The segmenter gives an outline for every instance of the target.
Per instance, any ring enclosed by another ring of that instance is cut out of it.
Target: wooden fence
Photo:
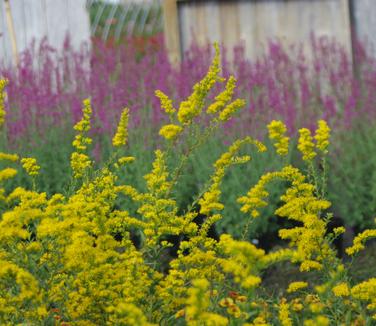
[[[354,31],[354,35],[359,39],[366,42],[371,53],[376,56],[376,0],[351,0],[350,3],[351,14],[353,25]]]
[[[16,52],[20,52],[29,46],[32,40],[40,41],[43,37],[47,37],[49,42],[53,47],[60,48],[62,45],[67,33],[69,33],[72,45],[75,47],[79,47],[83,41],[89,42],[90,38],[90,33],[89,18],[86,9],[86,0],[0,0],[0,61],[7,63],[18,60]],[[7,1],[11,12],[11,17],[7,12]],[[11,32],[10,25],[13,25],[14,33]]]
[[[376,39],[376,0],[221,0],[164,0],[164,10],[166,43],[172,61],[178,61],[193,41],[200,44],[217,41],[231,48],[244,41],[246,55],[251,58],[256,56],[262,52],[266,43],[271,39],[277,39],[286,43],[307,43],[312,32],[317,36],[324,36],[333,37],[339,42],[351,53],[352,45],[352,24],[354,24],[354,30],[360,38],[368,37],[371,45]]]

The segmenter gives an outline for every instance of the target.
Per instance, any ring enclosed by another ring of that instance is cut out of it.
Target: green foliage
[[[331,174],[328,187],[328,197],[333,203],[333,208],[334,214],[341,218],[348,226],[355,227],[362,229],[371,226],[376,212],[376,126],[367,121],[359,123],[352,128],[336,135],[329,160]]]

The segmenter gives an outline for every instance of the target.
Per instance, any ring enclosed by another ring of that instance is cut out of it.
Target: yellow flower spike
[[[114,147],[118,147],[127,145],[128,135],[128,131],[129,113],[129,109],[125,108],[122,113],[121,116],[117,129],[117,131],[112,140],[112,143]]]
[[[274,148],[275,146],[278,155],[284,156],[288,154],[289,146],[289,137],[285,136],[287,129],[284,123],[280,121],[272,120],[267,127],[269,132],[269,137],[273,142]]]
[[[367,307],[368,310],[376,310],[376,278],[371,278],[366,281],[360,283],[351,288],[351,296],[356,299],[358,299],[364,301],[369,301],[370,303]],[[375,313],[373,318],[376,318],[376,314]]]
[[[257,274],[256,276],[257,270],[255,263],[261,260],[265,255],[264,250],[256,248],[254,245],[246,241],[236,241],[229,235],[223,234],[220,238],[219,247],[223,253],[232,258],[230,258],[221,262],[222,267],[224,271],[233,275],[235,282],[245,289],[253,289],[261,283],[261,279]]]
[[[310,161],[316,156],[316,152],[314,151],[315,145],[313,142],[313,139],[310,130],[306,128],[303,128],[299,130],[299,132],[300,136],[298,142],[298,148],[301,153],[302,153],[303,157],[302,157],[304,161]]]
[[[90,129],[90,120],[92,113],[91,103],[90,99],[85,99],[83,102],[84,107],[82,111],[83,113],[83,118],[74,126],[74,130],[81,132],[88,132]]]
[[[19,156],[16,154],[9,154],[1,152],[0,153],[0,161],[8,160],[7,161],[15,162],[19,160]]]
[[[269,193],[266,189],[266,185],[272,181],[278,179],[284,179],[293,182],[300,182],[304,180],[304,176],[299,172],[299,170],[291,166],[286,166],[280,171],[274,172],[270,172],[263,175],[255,186],[249,190],[246,196],[239,197],[237,200],[238,203],[243,204],[241,211],[245,213],[250,213],[251,217],[255,218],[259,216],[258,209],[267,206],[267,202],[263,199],[269,196]]]
[[[10,179],[14,177],[17,173],[17,170],[16,170],[12,168],[6,168],[2,170],[0,170],[0,182],[2,182],[8,179]]]
[[[75,178],[79,178],[83,177],[84,173],[84,171],[92,165],[92,163],[89,157],[85,154],[80,153],[76,152],[73,152],[71,156],[71,165],[73,172]]]
[[[304,321],[304,326],[329,326],[330,324],[330,320],[326,316],[320,315],[312,319],[308,319]]]
[[[235,100],[229,104],[220,112],[219,116],[219,120],[222,120],[220,121],[225,122],[229,120],[233,115],[235,113],[240,109],[244,107],[246,103],[245,100],[241,99],[237,99]]]
[[[124,165],[128,163],[131,163],[135,161],[135,157],[131,156],[126,156],[119,158],[117,162],[120,165]]]
[[[194,118],[198,117],[201,113],[204,106],[206,97],[216,82],[224,80],[219,75],[221,69],[220,64],[220,53],[218,44],[215,44],[215,56],[209,69],[205,77],[198,83],[194,85],[193,89],[193,93],[184,101],[182,101],[179,107],[177,116],[180,123],[184,125],[188,125],[192,122]]]
[[[366,300],[375,299],[376,297],[376,278],[371,278],[368,280],[358,284],[351,288],[351,295],[355,298],[362,300]]]
[[[369,239],[374,238],[376,238],[376,229],[368,229],[359,234],[355,237],[353,242],[353,246],[346,249],[346,253],[351,256],[365,248],[364,243],[365,242]]]
[[[343,227],[337,227],[333,229],[333,232],[335,236],[338,236],[346,232],[346,229]]]
[[[307,282],[293,282],[289,284],[287,291],[287,293],[291,293],[296,292],[309,286]]]
[[[183,131],[183,128],[180,126],[173,124],[169,124],[164,126],[160,129],[159,134],[163,137],[168,140],[172,140],[176,139],[179,134]]]
[[[34,158],[22,158],[21,161],[23,167],[28,174],[28,175],[33,176],[35,176],[39,174],[40,167],[37,163],[36,159]]]
[[[160,99],[161,106],[168,115],[172,115],[177,111],[173,108],[173,104],[171,99],[165,94],[161,91],[160,90],[156,90],[154,95]]]
[[[168,182],[169,172],[168,174],[165,158],[165,153],[159,150],[155,150],[155,159],[153,163],[153,168],[152,172],[144,176],[144,178],[147,182],[149,192],[155,192],[159,194],[164,193],[169,190],[172,185]]]
[[[221,210],[225,207],[220,202],[220,197],[221,193],[220,186],[223,178],[224,178],[227,168],[234,164],[243,164],[251,160],[251,156],[247,155],[241,157],[235,156],[240,150],[242,146],[246,144],[250,144],[255,146],[260,153],[266,150],[265,146],[260,142],[250,137],[245,137],[244,139],[238,140],[233,143],[229,148],[227,152],[223,153],[221,156],[214,164],[215,171],[211,179],[212,183],[209,188],[202,196],[199,200],[200,209],[200,213],[208,216],[215,210]]]
[[[236,85],[236,80],[234,76],[230,76],[228,80],[226,85],[225,90],[215,97],[215,101],[208,107],[206,112],[209,114],[214,114],[223,109],[228,102],[232,99]]]
[[[136,305],[132,303],[126,302],[119,302],[116,306],[112,306],[106,310],[110,313],[110,317],[107,324],[128,325],[156,326],[156,324],[149,323],[146,316],[142,310]],[[80,325],[92,325],[90,322],[88,323],[85,322]],[[65,324],[70,326],[70,323]]]
[[[323,267],[322,264],[316,261],[310,260],[306,260],[302,262],[299,269],[302,272],[308,272],[312,270],[322,270]]]
[[[282,298],[282,299],[279,305],[279,316],[278,314],[279,322],[280,320],[282,326],[292,326],[292,321],[290,317],[289,306],[290,308],[290,306],[285,298]]]
[[[314,137],[316,141],[316,148],[318,148],[323,154],[327,154],[328,152],[327,147],[328,149],[329,144],[330,134],[330,129],[325,120],[319,120],[318,123],[318,128]]]
[[[174,317],[177,319],[183,317],[184,317],[185,313],[185,310],[183,309],[181,309],[175,313]]]
[[[74,178],[79,178],[83,177],[85,170],[92,165],[92,162],[87,154],[83,152],[87,150],[87,146],[93,142],[91,138],[87,137],[87,134],[91,127],[90,122],[92,111],[90,99],[86,99],[82,102],[84,106],[82,111],[83,115],[82,119],[74,125],[74,130],[79,131],[72,144],[77,150],[71,154],[71,166],[73,173]]]
[[[205,279],[196,279],[192,281],[192,287],[188,291],[188,298],[186,301],[185,316],[187,325],[214,325],[223,326],[228,325],[228,319],[220,315],[208,312],[210,305],[210,299],[209,282]]]
[[[0,301],[0,306],[2,317],[2,321],[6,320],[10,321],[16,317],[29,317],[27,316],[23,316],[19,313],[19,307],[30,306],[34,306],[36,315],[39,307],[41,307],[41,289],[39,288],[39,284],[35,276],[25,269],[22,268],[12,262],[7,261],[0,258],[0,279],[7,284],[5,288],[2,284],[2,295]],[[13,307],[17,307],[18,309],[8,309],[4,311],[4,306]],[[29,313],[33,311],[26,309],[24,311]],[[7,288],[7,292],[3,290]]]
[[[343,282],[342,282],[333,287],[332,290],[335,296],[340,297],[346,297],[350,295],[350,290],[347,284]]]
[[[0,79],[0,127],[4,124],[5,120],[6,111],[5,110],[5,98],[6,94],[5,92],[5,88],[8,83],[8,81],[4,79]]]

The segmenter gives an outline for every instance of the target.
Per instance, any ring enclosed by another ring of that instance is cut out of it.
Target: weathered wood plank
[[[263,50],[263,46],[271,39],[277,39],[285,43],[308,43],[312,31],[316,35],[334,37],[351,53],[351,46],[349,0],[287,0],[283,1],[275,0],[240,0],[224,1],[204,0],[200,1],[186,0],[167,0],[172,6],[174,1],[177,11],[176,16],[180,25],[172,33],[180,32],[180,44],[182,51],[186,50],[193,40],[199,44],[216,41],[223,43],[230,48],[241,42],[245,45],[247,57],[255,57]],[[171,29],[166,29],[166,36],[168,40]]]
[[[6,20],[5,13],[5,9],[3,1],[1,1],[0,4],[0,56],[0,60],[5,61],[6,58],[11,58],[11,53],[9,35],[7,32]]]
[[[357,37],[361,40],[367,42],[368,47],[372,54],[376,55],[376,0],[351,0],[351,8],[353,9],[352,16],[354,20],[354,26]]]
[[[178,13],[176,0],[163,0],[164,24],[164,30],[166,31],[165,36],[166,36],[165,40],[166,46],[170,54],[170,58],[173,63],[176,63],[180,61],[181,55],[180,35],[178,17]]]
[[[9,0],[13,20],[14,24],[18,51],[20,52],[27,48],[33,40],[38,42],[45,37],[47,37],[51,45],[57,48],[62,47],[67,31],[71,36],[71,42],[74,47],[78,47],[83,41],[90,42],[90,36],[89,19],[85,4],[87,0]],[[5,16],[4,1],[0,0],[0,32],[3,34],[0,37],[0,60],[8,63],[12,62],[11,40],[9,36],[9,31],[6,22]]]

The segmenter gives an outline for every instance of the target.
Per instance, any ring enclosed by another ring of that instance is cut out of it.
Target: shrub
[[[37,158],[42,172],[36,181],[38,188],[50,194],[65,192],[69,178],[68,159],[72,150],[71,141],[73,135],[71,125],[79,120],[81,115],[81,99],[90,93],[93,112],[91,135],[94,146],[90,148],[98,167],[112,154],[110,134],[115,127],[123,107],[130,107],[129,155],[139,157],[138,164],[127,168],[128,173],[121,176],[121,180],[128,181],[127,177],[132,171],[132,182],[144,191],[143,176],[152,165],[153,151],[161,146],[161,140],[154,135],[168,119],[160,105],[158,97],[152,95],[158,87],[177,103],[188,97],[195,80],[201,79],[210,64],[212,48],[191,47],[180,66],[176,68],[170,64],[160,35],[138,46],[138,40],[130,38],[115,48],[96,40],[91,49],[84,47],[79,51],[73,51],[68,39],[61,54],[44,42],[23,53],[18,67],[0,67],[0,75],[10,80],[7,90],[9,106],[5,135],[0,142],[6,149]],[[282,119],[287,124],[289,136],[295,136],[298,129],[304,126],[314,131],[314,121],[324,119],[333,127],[335,142],[328,160],[332,168],[332,177],[328,185],[335,215],[341,218],[342,223],[360,229],[373,224],[372,216],[376,213],[372,197],[372,182],[362,182],[372,165],[369,160],[356,160],[356,170],[351,165],[361,150],[355,141],[342,136],[352,129],[356,138],[359,133],[356,122],[362,120],[367,124],[374,121],[375,93],[375,62],[360,48],[355,52],[356,74],[349,56],[336,42],[312,37],[313,60],[307,60],[298,44],[287,49],[275,41],[267,45],[265,55],[251,61],[247,59],[241,46],[234,49],[231,61],[228,54],[222,57],[223,76],[228,77],[232,72],[237,80],[236,95],[246,100],[245,108],[224,125],[215,137],[195,152],[188,163],[190,170],[186,177],[182,176],[176,189],[176,197],[180,211],[184,209],[187,198],[199,193],[196,184],[201,184],[211,173],[210,168],[217,156],[235,139],[249,135],[265,140],[265,126],[271,119]],[[247,165],[235,166],[229,173],[223,186],[225,210],[224,218],[216,225],[219,231],[225,230],[235,236],[241,236],[241,227],[244,223],[234,199],[247,190],[242,177],[247,172],[251,184],[266,170],[279,168],[281,163],[274,151],[260,157],[256,156],[252,167]],[[261,214],[263,218],[253,222],[250,228],[250,237],[269,239],[277,234],[278,220],[272,213],[278,205],[278,194],[284,189],[278,185],[271,189],[274,204]],[[8,182],[8,189],[20,183],[26,185],[30,182],[24,171],[19,171],[16,177]],[[351,170],[353,180],[360,179],[356,186],[342,187],[348,183],[346,170]],[[212,100],[221,87],[216,84],[208,99]],[[297,164],[297,153],[294,147],[288,155]]]
[[[242,212],[249,216],[249,221],[257,219],[269,200],[268,184],[283,181],[284,191],[275,214],[294,222],[294,227],[281,229],[279,234],[290,246],[269,253],[242,239],[236,240],[228,234],[222,234],[218,240],[208,237],[208,229],[222,218],[221,185],[228,169],[235,165],[245,165],[252,157],[245,150],[250,146],[262,154],[268,149],[263,143],[249,136],[237,140],[215,161],[210,178],[184,210],[179,212],[175,197],[175,188],[192,153],[203,143],[244,104],[242,100],[234,99],[230,78],[223,92],[207,107],[206,97],[215,84],[224,80],[220,75],[219,51],[206,76],[193,87],[193,93],[176,108],[171,106],[167,96],[159,96],[170,121],[160,128],[160,135],[167,140],[166,148],[155,150],[151,171],[145,175],[146,191],[141,191],[129,184],[119,184],[117,175],[124,165],[133,164],[135,158],[126,154],[128,111],[124,111],[113,140],[115,152],[102,168],[96,170],[88,151],[92,141],[89,134],[92,110],[90,100],[84,101],[83,117],[75,126],[76,133],[71,160],[73,178],[66,195],[58,193],[49,196],[37,190],[34,182],[39,173],[38,163],[30,157],[21,159],[16,155],[1,153],[1,159],[11,163],[20,161],[32,181],[32,189],[18,187],[8,192],[1,190],[2,216],[0,222],[0,319],[4,324],[35,323],[69,325],[113,324],[132,325],[168,324],[209,325],[288,325],[371,324],[376,305],[376,286],[374,278],[352,285],[346,269],[337,256],[330,243],[345,230],[339,227],[329,234],[326,228],[331,216],[324,213],[331,203],[325,199],[325,166],[330,130],[322,119],[314,135],[307,129],[301,129],[297,147],[308,169],[306,173],[288,163],[276,171],[266,171],[249,191],[238,199]],[[317,272],[320,276],[317,282],[293,281],[281,296],[266,297],[260,285],[264,269],[283,261],[298,265],[302,273]],[[268,125],[271,142],[280,156],[287,156],[290,145],[284,123],[273,121]],[[348,253],[353,254],[362,249],[366,240],[376,236],[376,230],[368,230],[358,235]],[[124,196],[137,205],[137,211],[131,214],[127,209],[117,209],[117,201]],[[8,167],[0,171],[0,180],[3,184],[18,172],[15,168]],[[167,251],[172,245],[171,236],[179,236],[177,257],[167,257]],[[3,115],[5,82],[1,82],[0,111]],[[200,226],[193,222],[199,213],[206,217]],[[201,115],[207,115],[209,124],[196,123]],[[177,152],[176,143],[182,143],[182,152]],[[134,241],[134,233],[139,234],[139,242]],[[320,162],[324,172],[317,169]],[[243,228],[244,239],[248,231]]]

